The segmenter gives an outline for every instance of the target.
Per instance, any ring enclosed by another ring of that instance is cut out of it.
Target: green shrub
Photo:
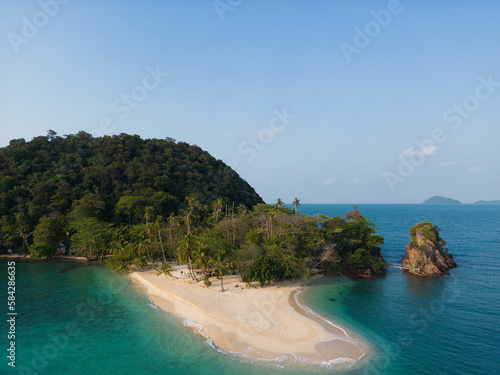
[[[417,244],[417,240],[416,237],[417,233],[421,233],[422,236],[436,245],[441,254],[443,254],[443,249],[446,242],[440,237],[439,232],[441,229],[429,222],[420,222],[412,227],[409,231],[411,236],[409,245],[413,248],[416,248],[421,251],[425,251],[423,247]]]
[[[205,286],[210,287],[212,283],[211,282],[209,279],[209,277],[205,275],[204,278],[204,282]]]
[[[31,257],[36,258],[41,258],[46,257],[50,258],[56,254],[56,249],[55,247],[43,246],[39,246],[33,245],[29,248],[31,256]]]
[[[249,273],[249,278],[254,281],[258,281],[262,287],[266,282],[273,281],[282,277],[283,271],[281,267],[275,262],[270,258],[262,255],[258,257],[250,268]]]

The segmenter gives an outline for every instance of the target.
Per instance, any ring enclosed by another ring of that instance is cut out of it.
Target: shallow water
[[[359,205],[360,212],[377,224],[379,231],[385,238],[382,254],[388,262],[399,263],[409,240],[408,230],[419,221],[430,221],[442,228],[441,235],[445,240],[459,267],[450,271],[450,276],[439,278],[424,278],[408,275],[394,268],[390,268],[385,276],[374,280],[350,280],[340,277],[322,281],[304,295],[304,300],[313,309],[362,334],[371,344],[375,354],[369,364],[356,373],[407,374],[500,374],[500,286],[500,206],[461,205],[456,206],[398,205]],[[347,205],[303,205],[301,212],[311,214],[318,212],[332,216],[341,215],[351,208]]]
[[[442,278],[420,278],[404,274],[392,267],[384,277],[373,280],[351,280],[341,277],[324,279],[311,287],[301,296],[307,305],[320,314],[347,327],[367,340],[373,352],[367,365],[339,372],[347,374],[500,374],[500,300],[499,296],[500,242],[500,206],[358,205],[361,212],[376,223],[386,240],[382,253],[387,262],[399,262],[409,239],[408,229],[419,221],[428,220],[443,228],[442,235],[459,267],[450,272],[451,276]],[[179,318],[154,308],[143,292],[134,287],[128,279],[107,271],[102,265],[70,262],[17,263],[16,372],[7,366],[7,357],[0,364],[0,373],[55,374],[274,374],[331,373],[332,368],[292,369],[282,364],[240,360],[214,349]],[[350,205],[302,205],[301,213],[339,215],[350,209]],[[1,350],[7,350],[7,323],[3,323],[0,339]],[[3,261],[0,265],[0,282],[6,286],[7,264]],[[7,289],[2,287],[0,298],[5,302],[4,315],[7,311]]]

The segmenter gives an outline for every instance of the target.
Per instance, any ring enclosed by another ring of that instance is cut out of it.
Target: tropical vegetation
[[[109,269],[124,272],[143,267],[156,267],[158,275],[172,276],[171,261],[187,264],[189,277],[195,282],[203,281],[209,286],[208,276],[218,276],[222,291],[225,274],[238,273],[243,282],[258,281],[261,285],[276,280],[299,277],[306,278],[314,272],[355,274],[361,272],[379,273],[387,267],[379,251],[384,239],[376,233],[376,227],[355,208],[343,217],[311,216],[299,214],[300,198],[292,201],[293,211],[280,198],[275,205],[266,205],[250,186],[228,167],[197,147],[171,140],[143,140],[137,136],[122,135],[110,137],[93,138],[86,132],[60,138],[53,132],[46,137],[38,137],[29,142],[14,139],[7,148],[0,149],[0,251],[12,248],[19,252],[28,252],[34,257],[51,257],[61,241],[72,254],[96,260],[107,258],[106,264]]]

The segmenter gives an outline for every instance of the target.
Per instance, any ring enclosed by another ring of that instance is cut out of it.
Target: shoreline
[[[51,261],[55,260],[74,261],[87,261],[89,260],[85,257],[75,256],[69,255],[59,256],[61,255],[56,255],[49,258],[45,257],[37,258],[33,258],[29,255],[25,254],[11,254],[13,255],[5,254],[1,254],[0,259],[16,259],[30,261]]]
[[[282,281],[263,288],[253,286],[249,288],[240,282],[237,275],[224,277],[226,292],[219,292],[220,282],[212,278],[213,286],[205,287],[202,282],[191,284],[189,276],[180,272],[186,266],[174,266],[173,275],[180,279],[167,278],[163,275],[157,277],[154,270],[136,271],[129,274],[131,281],[141,286],[155,307],[173,314],[183,319],[185,325],[193,327],[197,333],[204,337],[216,350],[242,358],[270,362],[289,363],[293,365],[351,367],[360,362],[368,353],[367,345],[349,334],[347,330],[317,314],[300,302],[299,296],[311,282],[304,285],[304,281]]]

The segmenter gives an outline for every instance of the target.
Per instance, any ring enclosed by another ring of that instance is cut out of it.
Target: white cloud
[[[425,147],[424,148],[422,151],[423,154],[427,155],[431,155],[435,153],[437,149],[436,147],[432,145],[429,145]]]
[[[482,166],[475,166],[473,167],[467,168],[466,171],[468,173],[475,173],[480,171],[484,169],[484,167]]]
[[[361,178],[356,178],[352,181],[355,183],[357,183],[365,181],[365,179]]]
[[[329,178],[329,179],[321,183],[321,185],[329,185],[333,183],[333,178]]]
[[[405,149],[401,154],[401,156],[410,156],[415,154],[418,155],[427,155],[427,156],[431,155],[435,153],[437,149],[436,147],[432,145],[428,145],[421,150],[417,150],[412,147]]]
[[[404,150],[401,154],[401,156],[407,156],[412,155],[415,151],[413,147],[411,147],[409,148]]]
[[[448,162],[443,162],[439,163],[439,166],[444,167],[452,165],[455,162],[451,161],[446,161]]]

